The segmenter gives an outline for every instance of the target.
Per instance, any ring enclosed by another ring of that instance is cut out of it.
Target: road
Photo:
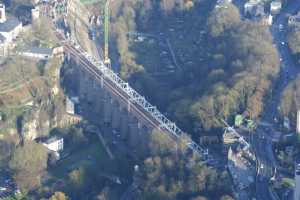
[[[286,13],[294,13],[299,9],[300,5],[299,0],[291,2],[289,6],[283,10],[281,14],[276,18],[274,24],[271,28],[271,31],[274,38],[274,41],[282,59],[281,67],[282,69],[276,87],[274,90],[272,102],[266,108],[265,113],[268,113],[263,117],[263,121],[272,122],[274,117],[277,116],[277,108],[282,92],[290,80],[299,72],[292,60],[290,53],[286,44],[286,35],[285,31],[279,31],[279,24],[283,24],[286,29],[287,24],[286,21]],[[258,168],[257,173],[258,177],[256,187],[257,199],[262,200],[267,200],[271,199],[269,192],[268,184],[273,171],[274,157],[272,150],[272,142],[269,137],[265,137],[266,134],[262,127],[258,127],[257,132],[258,134],[255,135],[253,144],[256,150]],[[103,77],[97,68],[77,49],[67,43],[64,44],[66,50],[76,58],[88,72],[94,75],[99,81],[103,80]],[[139,105],[132,104],[131,111],[153,127],[159,127],[160,124],[151,116],[147,113],[143,112]],[[104,86],[123,102],[126,104],[129,98],[126,94],[114,87],[110,80],[104,79]],[[285,45],[281,45],[283,41]]]
[[[294,0],[296,1],[291,1],[289,5],[285,8],[282,11],[274,20],[274,22],[270,29],[273,37],[274,43],[278,50],[281,60],[281,66],[280,74],[273,90],[272,98],[270,102],[266,107],[264,113],[266,114],[262,117],[262,121],[268,122],[272,124],[274,123],[274,118],[278,118],[278,111],[277,109],[280,102],[281,95],[283,91],[291,80],[293,80],[299,72],[299,70],[293,61],[293,60],[287,45],[287,14],[295,14],[299,10],[300,6],[300,0]],[[259,126],[254,137],[253,144],[251,144],[255,147],[257,159],[257,168],[256,191],[256,195],[257,199],[262,200],[267,200],[272,199],[269,189],[269,183],[270,179],[273,175],[274,167],[276,164],[275,157],[272,148],[272,137],[273,131],[267,131],[261,126]],[[280,23],[283,27],[281,31],[279,27]]]

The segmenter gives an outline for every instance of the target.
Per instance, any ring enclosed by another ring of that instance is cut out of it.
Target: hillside
[[[217,133],[213,130],[224,127],[220,119],[231,120],[235,114],[240,113],[253,119],[259,118],[273,82],[279,71],[279,57],[277,51],[273,45],[272,37],[267,27],[257,23],[241,20],[239,10],[233,5],[217,9],[213,7],[214,3],[210,1],[179,1],[176,5],[167,0],[159,2],[147,1],[143,4],[135,0],[121,1],[112,6],[113,19],[112,30],[114,36],[111,42],[115,42],[117,47],[116,51],[112,48],[112,54],[116,55],[121,66],[120,75],[129,81],[138,90],[183,127],[197,139],[201,134],[210,132]]]
[[[45,18],[40,18],[30,26],[26,27],[16,42],[16,47],[12,50],[7,58],[2,58],[0,68],[0,113],[3,119],[0,124],[1,127],[0,134],[4,135],[9,132],[13,133],[17,133],[20,128],[19,126],[26,126],[26,123],[30,123],[35,112],[39,111],[39,115],[48,116],[47,118],[51,118],[50,115],[49,110],[45,109],[42,115],[40,109],[46,102],[62,101],[64,97],[59,90],[59,71],[62,61],[60,58],[54,57],[46,61],[40,61],[35,59],[23,57],[18,54],[18,52],[31,46],[52,48],[57,46],[57,40],[52,32],[47,30],[46,27],[51,25]],[[34,135],[39,134],[35,131],[31,133],[32,129],[27,131],[28,137],[35,137]],[[17,119],[21,118],[24,118],[23,124],[17,124]],[[46,99],[50,97],[53,99]],[[47,133],[45,128],[45,133]]]

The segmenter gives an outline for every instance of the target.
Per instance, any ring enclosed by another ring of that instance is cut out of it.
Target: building
[[[52,57],[53,56],[52,51],[53,53],[53,50],[49,48],[39,47],[31,47],[27,49],[19,53],[19,54],[24,56],[33,58],[38,59],[46,60]]]
[[[4,36],[7,42],[13,42],[14,38],[15,40],[19,34],[22,30],[22,24],[17,18],[11,17],[3,23],[0,23],[0,34]]]
[[[262,0],[250,0],[244,4],[244,15],[254,21],[263,26],[268,26],[272,25],[273,19],[273,17],[265,12],[265,6]]]
[[[252,165],[248,160],[244,158],[240,152],[232,149],[231,147],[228,152],[228,164],[227,164],[229,172],[232,178],[235,185],[239,190],[243,190],[249,187],[254,181],[255,170]]]
[[[274,0],[276,1],[272,1],[270,5],[270,13],[273,15],[279,14],[280,11],[282,7],[282,2],[279,0]]]
[[[0,55],[4,56],[8,54],[9,49],[13,47],[13,42],[18,36],[22,30],[22,24],[17,18],[13,17],[11,17],[7,19],[5,10],[5,6],[4,4],[0,4]]]
[[[289,118],[285,116],[283,120],[283,127],[287,129],[289,131],[291,127],[290,126],[290,122]]]
[[[4,36],[0,34],[0,55],[3,56],[8,54],[8,43],[6,43],[6,40]]]
[[[48,150],[55,152],[57,152],[62,151],[64,146],[64,142],[63,138],[55,137],[51,137],[53,138],[50,138],[41,144],[43,144],[46,148],[47,146]]]
[[[298,110],[297,113],[297,129],[296,127],[297,131],[297,134],[300,134],[300,110]]]
[[[232,3],[232,0],[217,0],[216,7],[217,8],[221,7],[225,7],[227,4]]]
[[[294,200],[300,200],[300,164],[297,164],[295,168],[295,181],[294,196]]]
[[[266,15],[265,11],[264,10],[264,6],[260,1],[256,1],[252,0],[254,1],[250,1],[246,3],[245,2],[244,9],[244,15],[247,17],[252,18],[256,18],[261,17]]]
[[[68,97],[66,99],[66,112],[69,114],[74,115],[75,113],[75,105],[73,101]]]
[[[300,12],[298,12],[297,15],[291,16],[289,16],[288,23],[288,25],[299,25],[300,27]]]
[[[244,5],[244,15],[247,16],[252,16],[254,11],[256,8],[256,7],[260,5],[260,6],[264,6],[262,5],[260,0],[251,0],[247,2]]]
[[[37,6],[31,10],[32,20],[32,21],[36,21],[40,16],[40,8]]]

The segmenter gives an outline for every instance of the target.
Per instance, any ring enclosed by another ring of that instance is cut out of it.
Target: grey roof
[[[50,138],[49,138],[43,143],[48,144],[49,144],[62,139],[62,137],[55,136]]]
[[[53,51],[52,49],[43,47],[30,47],[30,48],[24,51],[24,52],[28,52],[38,54],[52,55],[52,51]]]
[[[11,17],[7,19],[4,23],[0,23],[0,32],[9,32],[11,31],[19,25],[22,23],[18,20],[18,19],[14,17]]]
[[[257,17],[258,16],[264,16],[265,14],[263,5],[260,4],[254,7],[254,11],[253,15]]]

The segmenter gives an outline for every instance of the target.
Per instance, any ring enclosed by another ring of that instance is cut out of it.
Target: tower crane
[[[112,0],[106,0],[104,10],[104,63],[107,67],[111,68],[111,62],[109,56],[109,37],[110,19],[110,3],[114,1]],[[91,4],[100,1],[94,0],[82,0],[85,5]]]
[[[109,36],[110,20],[110,2],[114,0],[107,0],[105,4],[105,11],[104,28],[104,64],[106,64],[110,69],[111,65],[109,64],[111,64],[109,56]]]

